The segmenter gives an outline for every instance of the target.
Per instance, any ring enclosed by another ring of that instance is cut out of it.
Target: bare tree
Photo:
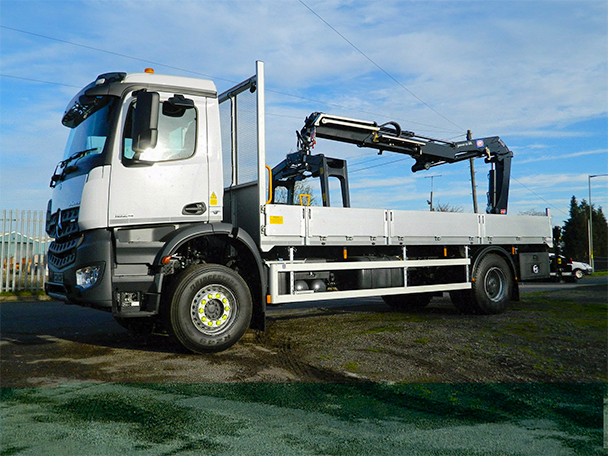
[[[463,210],[462,206],[455,206],[451,205],[448,203],[437,203],[437,204],[433,209],[434,211],[441,212],[448,212],[461,213],[464,211]]]

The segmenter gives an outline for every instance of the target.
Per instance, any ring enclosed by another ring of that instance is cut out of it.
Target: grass
[[[5,291],[0,293],[0,297],[21,297],[42,296],[46,293],[42,290],[18,290],[20,291],[13,292]]]
[[[403,329],[401,326],[391,326],[389,327],[383,327],[375,328],[365,331],[364,334],[377,334],[385,332],[390,332],[399,331]]]
[[[344,368],[349,371],[353,372],[358,370],[359,368],[359,363],[357,362],[352,362],[344,365]]]

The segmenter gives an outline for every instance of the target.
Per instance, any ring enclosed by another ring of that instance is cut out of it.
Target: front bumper
[[[113,298],[111,281],[112,265],[112,236],[110,231],[104,230],[94,230],[66,240],[53,241],[49,248],[48,256],[49,270],[49,279],[45,285],[45,292],[53,298],[64,301],[69,303],[108,310],[112,309]],[[87,288],[77,285],[76,271],[91,266],[97,266],[99,270],[98,278],[94,284]]]

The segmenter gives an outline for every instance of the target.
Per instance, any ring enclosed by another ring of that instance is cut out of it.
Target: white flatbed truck
[[[211,81],[147,73],[104,73],[74,96],[65,113],[62,124],[72,129],[65,152],[51,179],[53,194],[47,209],[47,231],[54,239],[49,249],[49,279],[44,288],[49,296],[71,303],[110,311],[119,323],[133,330],[165,332],[177,338],[189,350],[199,353],[221,351],[236,343],[248,328],[264,330],[266,306],[302,301],[379,296],[394,308],[424,307],[434,294],[449,292],[456,307],[465,313],[502,313],[510,301],[518,299],[518,282],[549,277],[549,250],[552,245],[551,216],[506,216],[511,153],[498,137],[452,142],[418,136],[391,122],[385,125],[313,112],[298,135],[298,150],[273,168],[266,164],[263,62],[258,62],[255,75],[220,95]],[[487,214],[477,214],[350,208],[346,161],[311,153],[317,137],[412,156],[415,160],[414,171],[481,156],[491,165]],[[305,179],[320,180],[323,206],[309,206],[307,198],[296,199],[296,183]],[[338,179],[342,200],[338,206],[330,204],[329,179]],[[275,201],[277,187],[284,187],[285,201]]]

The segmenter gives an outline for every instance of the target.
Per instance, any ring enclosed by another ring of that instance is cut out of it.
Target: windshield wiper
[[[98,150],[100,148],[90,148],[82,151],[76,152],[71,155],[66,159],[62,161],[57,164],[53,175],[51,179],[50,186],[52,188],[68,174],[76,171],[78,168],[76,165],[68,166],[69,163],[73,161],[81,158],[90,152]],[[58,174],[57,172],[59,168],[62,171]]]

